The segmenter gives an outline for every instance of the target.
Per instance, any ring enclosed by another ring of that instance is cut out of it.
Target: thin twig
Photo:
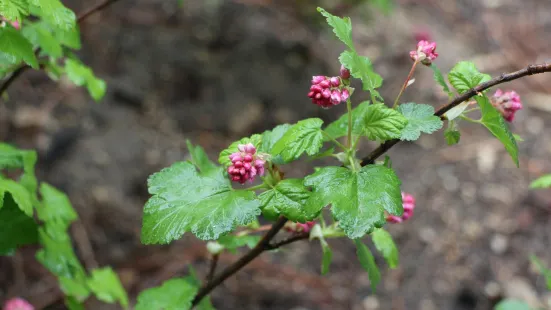
[[[211,259],[211,263],[209,269],[209,271],[207,275],[205,283],[207,283],[207,284],[211,282],[215,274],[219,258],[219,254],[213,254]]]
[[[256,246],[234,263],[226,268],[217,276],[212,279],[212,281],[206,283],[201,288],[193,300],[192,305],[195,306],[216,287],[241,269],[258,256],[265,251],[270,242],[283,227],[288,220],[284,217],[280,217],[277,222],[273,224],[271,229],[266,233]]]
[[[13,72],[9,78],[0,86],[0,99],[12,83],[24,72],[31,67],[29,65],[23,64]],[[101,3],[79,15],[76,21],[77,23],[81,23],[90,16],[99,11],[120,0],[106,0]],[[38,56],[42,48],[38,48],[34,51],[35,57],[39,57]]]
[[[303,233],[296,234],[290,237],[277,242],[272,243],[268,244],[265,248],[265,250],[273,250],[283,246],[297,241],[304,240],[309,238],[310,234],[308,233],[303,232]]]
[[[499,84],[521,78],[522,77],[547,72],[551,72],[551,64],[549,63],[530,65],[523,69],[513,72],[501,75],[487,82],[478,85],[452,100],[451,102],[437,110],[434,115],[441,117],[448,111],[454,107],[483,91],[489,88]],[[361,165],[363,166],[374,163],[377,158],[386,152],[400,141],[397,139],[387,141],[371,152],[369,155],[362,159]]]

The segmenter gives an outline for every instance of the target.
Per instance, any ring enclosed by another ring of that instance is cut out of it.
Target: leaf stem
[[[348,149],[345,145],[342,144],[328,133],[323,130],[321,130],[322,134],[325,136],[336,145],[340,148],[344,150],[345,151],[349,150]]]
[[[401,88],[399,93],[395,100],[393,105],[393,109],[396,109],[397,106],[400,98],[408,85],[409,82],[411,78],[412,77],[416,67],[419,62],[417,59],[413,64],[407,77],[404,83]]]
[[[350,150],[353,142],[352,141],[352,125],[353,127],[352,120],[352,106],[350,98],[348,98],[346,103],[347,105],[348,123],[347,142],[348,149]]]
[[[265,189],[269,188],[269,184],[268,184],[264,182],[264,183],[254,186],[244,189],[245,190],[254,191],[260,189]]]
[[[475,120],[463,115],[458,116],[462,119],[472,123],[481,124],[482,124],[482,121],[480,120]]]

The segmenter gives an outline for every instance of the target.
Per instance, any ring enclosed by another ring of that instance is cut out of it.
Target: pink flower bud
[[[312,80],[312,84],[318,84],[326,79],[326,77],[324,76],[313,76]]]
[[[414,197],[410,194],[403,192],[402,193],[403,208],[404,210],[402,216],[398,216],[390,215],[387,216],[386,221],[389,223],[401,223],[409,219],[413,214],[413,212],[415,208],[415,201]]]
[[[322,93],[323,98],[326,98],[327,99],[331,97],[331,90],[329,89],[324,89]]]
[[[514,91],[510,91],[504,92],[500,89],[497,89],[491,99],[493,105],[502,115],[506,121],[511,122],[515,119],[515,113],[523,108],[522,101],[521,103],[520,96]]]
[[[425,40],[422,40],[418,42],[416,51],[410,51],[410,58],[415,61],[420,60],[422,64],[426,65],[430,65],[434,59],[435,60],[438,56],[438,53],[435,51],[436,47],[436,42],[429,42]]]
[[[250,154],[246,154],[244,157],[244,162],[248,162],[248,163],[252,162],[253,158],[254,157]]]
[[[252,143],[247,143],[249,144],[246,144],[244,148],[244,152],[248,153],[249,154],[254,155],[256,153],[256,149]]]
[[[330,82],[327,80],[323,80],[325,81],[319,82],[321,83],[317,84],[323,88],[329,88],[330,86]]]
[[[333,90],[331,93],[331,101],[333,105],[335,105],[339,104],[342,100],[341,94],[339,90]]]
[[[341,93],[341,97],[342,101],[346,101],[349,97],[350,95],[348,89],[344,88]]]
[[[350,78],[351,75],[349,70],[342,65],[341,64],[340,73],[340,77],[345,80],[351,79]]]
[[[13,298],[6,301],[3,307],[3,310],[34,310],[34,307],[24,299],[16,297],[17,298]]]
[[[340,85],[340,81],[339,77],[331,77],[330,82],[332,87],[338,87]]]

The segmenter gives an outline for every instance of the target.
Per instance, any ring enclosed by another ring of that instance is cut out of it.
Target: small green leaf
[[[262,135],[262,142],[258,151],[261,152],[271,154],[273,155],[272,151],[273,147],[293,125],[287,124],[282,124],[277,126],[273,130],[269,131],[265,131]],[[271,162],[275,164],[280,165],[285,163],[279,154],[271,158]]]
[[[87,282],[90,289],[96,296],[100,300],[107,303],[112,303],[119,302],[124,308],[128,308],[128,299],[127,294],[121,283],[117,274],[109,267],[97,269],[92,270],[91,275]]]
[[[2,52],[12,56],[18,61],[23,61],[35,69],[38,69],[38,61],[34,53],[32,44],[18,31],[13,28],[9,27],[0,27],[0,52]]]
[[[224,176],[222,167],[199,174],[195,167],[190,162],[179,162],[150,176],[148,180],[149,193],[153,195],[147,202],[144,209],[142,233],[141,237],[144,244],[160,243],[165,244],[173,240],[180,238],[182,234],[190,231],[200,239],[205,240],[217,239],[222,235],[234,230],[236,226],[243,226],[253,221],[260,213],[260,205],[253,191],[241,190],[233,190],[228,178]]]
[[[484,126],[495,136],[501,141],[517,166],[519,166],[518,151],[518,147],[515,139],[514,138],[501,114],[492,106],[489,100],[486,96],[474,96],[479,105],[481,110],[482,116],[481,121]]]
[[[512,299],[506,299],[501,301],[496,305],[494,309],[497,310],[532,310],[532,309],[528,304],[523,301]]]
[[[190,277],[184,278],[174,278],[166,281],[160,286],[147,289],[141,292],[138,296],[135,310],[186,310],[191,309],[192,301],[198,290],[198,288]]]
[[[303,184],[303,179],[284,179],[271,189],[264,192],[259,195],[259,198],[261,202],[261,208],[268,208],[276,210],[277,213],[285,216],[291,221],[304,223],[314,218],[316,214],[306,214],[304,208],[304,204],[311,194]]]
[[[255,134],[250,137],[245,137],[238,141],[233,142],[228,148],[222,151],[219,155],[218,162],[222,165],[226,167],[230,165],[231,161],[229,158],[230,155],[238,151],[238,144],[246,144],[250,143],[254,145],[258,150],[262,142],[262,135]]]
[[[344,51],[339,57],[340,63],[350,70],[352,77],[358,78],[362,80],[364,90],[369,90],[372,95],[382,100],[382,97],[376,89],[382,86],[383,80],[381,76],[374,71],[370,60],[366,57],[358,55],[355,51]]]
[[[67,296],[67,297],[65,300],[65,306],[66,306],[68,310],[85,310],[85,309],[81,302],[76,299],[75,297],[71,296]]]
[[[535,180],[530,184],[530,188],[534,189],[539,188],[550,188],[551,186],[551,174],[547,174],[549,175],[545,175]]]
[[[357,256],[363,269],[368,273],[369,278],[371,285],[372,291],[375,292],[377,286],[381,279],[381,276],[378,268],[376,264],[373,256],[371,252],[359,239],[355,239],[354,241],[356,245],[357,249]]]
[[[491,80],[491,76],[486,74],[480,73],[474,64],[474,63],[467,61],[461,61],[454,66],[448,75],[448,79],[457,92],[461,94],[476,86],[481,83]]]
[[[37,209],[38,217],[41,220],[45,222],[52,222],[50,221],[65,223],[67,226],[79,217],[73,208],[67,196],[62,192],[47,183],[42,183],[40,187],[40,192],[43,199],[43,204]]]
[[[524,139],[520,136],[517,134],[513,134],[514,139],[518,142],[524,142]]]
[[[227,235],[219,238],[216,242],[218,243],[226,249],[233,253],[237,253],[236,250],[241,247],[248,246],[246,247],[253,248],[260,240],[260,236],[256,235],[245,235],[241,236],[237,235]]]
[[[402,130],[400,138],[401,140],[414,141],[420,138],[421,132],[430,134],[442,128],[443,124],[442,120],[437,116],[434,115],[434,108],[431,106],[423,104],[409,103],[402,104],[398,107],[398,111],[408,120],[406,127]]]
[[[33,5],[32,12],[40,17],[51,25],[64,30],[68,30],[73,28],[76,23],[76,16],[74,12],[67,8],[58,0],[29,0],[29,3]]]
[[[78,278],[72,278],[60,276],[58,278],[60,288],[67,296],[71,296],[75,298],[75,300],[79,301],[83,301],[89,297],[90,291],[87,284],[85,279],[79,276]]]
[[[323,254],[322,259],[321,274],[324,275],[328,273],[332,258],[332,251],[330,247],[326,244],[322,243],[322,248]]]
[[[397,248],[391,236],[388,232],[383,229],[376,229],[371,235],[373,241],[378,251],[382,254],[390,268],[394,269],[398,266],[399,262],[399,253]]]
[[[354,46],[352,38],[352,28],[351,21],[349,17],[339,18],[341,17],[334,16],[326,11],[322,8],[318,7],[317,9],[326,19],[328,24],[332,27],[334,32],[338,39],[347,45],[350,49],[354,50]]]
[[[106,89],[106,85],[104,81],[96,77],[93,73],[91,69],[83,64],[79,61],[75,59],[67,59],[65,62],[65,71],[68,77],[75,85],[80,86],[86,86],[88,91],[92,97],[95,101],[99,101],[105,94]]]
[[[459,143],[461,135],[460,131],[457,130],[453,128],[449,128],[445,130],[444,134],[447,144],[451,146],[452,145]]]
[[[393,109],[388,108],[383,104],[373,104],[368,107],[363,119],[364,123],[360,133],[356,133],[367,137],[371,140],[388,140],[400,137],[402,131],[406,128],[408,121],[401,113]]]
[[[66,29],[54,28],[53,35],[57,39],[59,43],[72,49],[79,50],[81,47],[80,32],[78,24],[75,24],[72,28]]]
[[[453,97],[453,94],[449,88],[447,84],[443,75],[438,67],[433,63],[430,66],[433,71],[433,76],[435,81],[441,86],[443,90],[450,98]]]
[[[193,144],[188,140],[186,140],[187,147],[190,154],[192,158],[192,163],[202,172],[206,172],[217,167],[208,157],[208,156],[204,150],[201,146],[193,146]]]
[[[2,0],[0,3],[0,13],[3,17],[9,21],[22,21],[23,17],[28,16],[28,4],[26,0]]]
[[[311,118],[300,121],[291,127],[275,144],[272,149],[272,154],[276,156],[280,154],[285,162],[289,162],[298,159],[304,152],[311,156],[317,154],[323,145],[323,135],[321,129],[323,122],[320,118]]]
[[[360,134],[364,125],[366,116],[369,111],[370,101],[363,101],[356,107],[352,111],[352,130],[354,134]],[[328,135],[336,139],[347,135],[348,125],[348,114],[344,114],[337,120],[329,124],[324,130]],[[326,142],[330,139],[326,138]]]
[[[25,214],[31,218],[33,214],[32,197],[24,186],[12,180],[8,179],[0,179],[0,198],[4,196],[6,193],[10,193],[15,203],[20,210]],[[0,208],[2,208],[3,204],[0,204]]]
[[[23,168],[23,174],[20,179],[20,184],[24,186],[29,192],[34,200],[38,181],[37,181],[34,170],[37,159],[36,151],[21,150],[7,144],[0,143],[0,169]],[[1,199],[0,204],[1,206]]]
[[[21,32],[32,44],[41,48],[46,54],[55,58],[59,58],[63,55],[63,51],[62,47],[58,41],[48,29],[44,23],[35,23],[29,24],[22,28]]]
[[[22,212],[13,199],[11,194],[0,193],[0,201],[3,205],[0,209],[0,256],[6,254],[20,246],[37,243],[38,239],[38,228],[33,218]]]
[[[331,211],[348,237],[352,239],[359,238],[370,232],[375,228],[380,228],[386,223],[384,211],[399,216],[403,213],[402,198],[400,188],[400,181],[392,169],[377,165],[367,165],[357,172],[341,167],[323,167],[305,178],[305,185],[313,188],[313,192],[304,207],[307,214],[318,214],[323,207],[331,204]]]

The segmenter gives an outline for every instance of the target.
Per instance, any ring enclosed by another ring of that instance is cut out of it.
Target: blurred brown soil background
[[[395,8],[388,18],[366,1],[186,0],[181,9],[175,0],[123,0],[85,22],[82,28],[83,49],[79,54],[108,85],[108,93],[102,103],[94,104],[86,92],[65,82],[57,85],[38,72],[27,72],[9,89],[9,101],[0,103],[0,140],[39,150],[39,177],[67,192],[81,218],[72,228],[75,247],[87,268],[110,265],[117,270],[133,301],[138,292],[170,278],[187,274],[189,263],[205,275],[208,257],[204,244],[188,235],[168,246],[142,246],[139,240],[142,207],[148,196],[146,182],[147,176],[174,162],[188,158],[185,139],[204,146],[214,160],[220,150],[238,138],[308,117],[320,117],[329,123],[346,110],[343,106],[324,111],[311,104],[306,96],[312,74],[336,75],[339,65],[336,58],[343,48],[314,9],[318,5],[352,17],[359,52],[371,58],[377,71],[385,78],[382,94],[389,101],[393,100],[411,65],[407,54],[415,45],[414,33],[427,30],[438,45],[437,65],[446,73],[458,60],[473,60],[481,71],[495,75],[551,59],[551,1],[538,0],[396,0]],[[500,144],[484,128],[461,123],[461,143],[447,148],[441,131],[412,143],[402,143],[388,152],[406,190],[417,198],[416,214],[407,224],[388,226],[400,248],[400,267],[390,271],[380,257],[376,257],[384,278],[375,295],[370,291],[368,277],[356,261],[354,244],[345,240],[329,241],[335,252],[329,275],[320,276],[321,249],[317,243],[302,242],[261,257],[214,291],[212,298],[217,309],[353,309],[438,310],[489,309],[502,297],[517,297],[543,307],[551,298],[543,280],[530,265],[529,254],[535,254],[551,266],[551,190],[529,191],[528,182],[551,170],[551,74],[526,78],[503,86],[517,91],[525,104],[511,128],[525,140],[519,144],[521,168],[517,169]],[[55,279],[33,259],[36,248],[30,246],[11,258],[0,258],[0,300],[13,295],[26,297],[40,309],[65,309]],[[447,100],[432,80],[432,71],[423,67],[416,72],[416,81],[407,91],[403,100],[442,106]],[[78,12],[93,5],[90,1],[70,0],[65,3]],[[311,172],[314,162],[292,165],[296,176]],[[90,300],[87,309],[118,309]],[[236,257],[228,254],[221,257],[221,266],[229,265]],[[364,144],[361,149],[366,153],[377,144]],[[356,93],[355,100],[365,98],[365,94]]]

